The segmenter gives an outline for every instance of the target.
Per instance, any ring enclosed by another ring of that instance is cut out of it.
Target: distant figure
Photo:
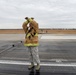
[[[24,45],[27,46],[28,49],[30,54],[30,59],[31,65],[27,68],[30,70],[34,68],[35,67],[36,71],[39,71],[40,69],[40,61],[38,51],[38,30],[39,32],[38,23],[32,19],[34,19],[35,18],[30,18],[26,17],[25,19],[27,20],[23,23],[23,29],[26,35],[25,37],[25,41]],[[35,62],[37,64],[36,67],[34,65]],[[30,24],[29,25],[29,26],[26,25]]]

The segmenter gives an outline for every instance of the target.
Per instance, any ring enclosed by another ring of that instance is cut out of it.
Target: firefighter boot
[[[36,69],[36,71],[39,71],[40,69],[40,64],[37,64]]]
[[[27,68],[30,70],[34,68],[34,63],[30,63],[32,64]]]

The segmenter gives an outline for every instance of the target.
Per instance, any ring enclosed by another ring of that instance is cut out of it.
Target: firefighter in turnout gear
[[[38,44],[39,46],[38,39],[38,30],[39,32],[38,23],[33,19],[35,18],[29,18],[27,17],[25,18],[26,20],[23,24],[22,26],[25,33],[26,34],[25,39],[24,46],[27,46],[29,53],[30,59],[29,59],[31,63],[31,65],[27,68],[30,70],[35,67],[36,71],[39,71],[40,69],[40,63],[38,51]],[[35,66],[34,63],[38,64]]]

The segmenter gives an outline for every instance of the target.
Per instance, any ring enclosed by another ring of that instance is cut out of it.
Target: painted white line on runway
[[[45,62],[41,62],[40,65],[43,66],[59,66],[72,67],[76,67],[76,63],[55,63]],[[0,64],[5,64],[18,65],[29,65],[31,63],[24,61],[17,61],[5,60],[0,60]],[[36,65],[36,64],[35,63],[35,65]]]
[[[40,38],[43,39],[76,39],[76,36],[57,36],[51,35],[53,36],[47,35],[49,36],[45,35],[47,36],[44,35]]]

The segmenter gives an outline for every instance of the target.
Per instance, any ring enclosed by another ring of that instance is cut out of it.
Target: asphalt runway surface
[[[24,39],[21,38],[25,36],[26,35],[16,34],[11,35],[13,34],[7,36],[7,35],[5,35],[0,35],[1,38],[0,43],[0,75],[76,75],[76,35],[57,35],[53,34],[51,35],[47,34],[41,35],[40,33],[39,38],[39,53],[41,64],[40,62],[41,67],[40,72],[36,72],[34,69],[32,72],[28,70],[28,65],[30,64],[29,61],[29,57],[27,47],[24,47],[23,42]],[[3,37],[5,36],[8,38],[5,38]],[[17,38],[18,36],[18,40]]]

